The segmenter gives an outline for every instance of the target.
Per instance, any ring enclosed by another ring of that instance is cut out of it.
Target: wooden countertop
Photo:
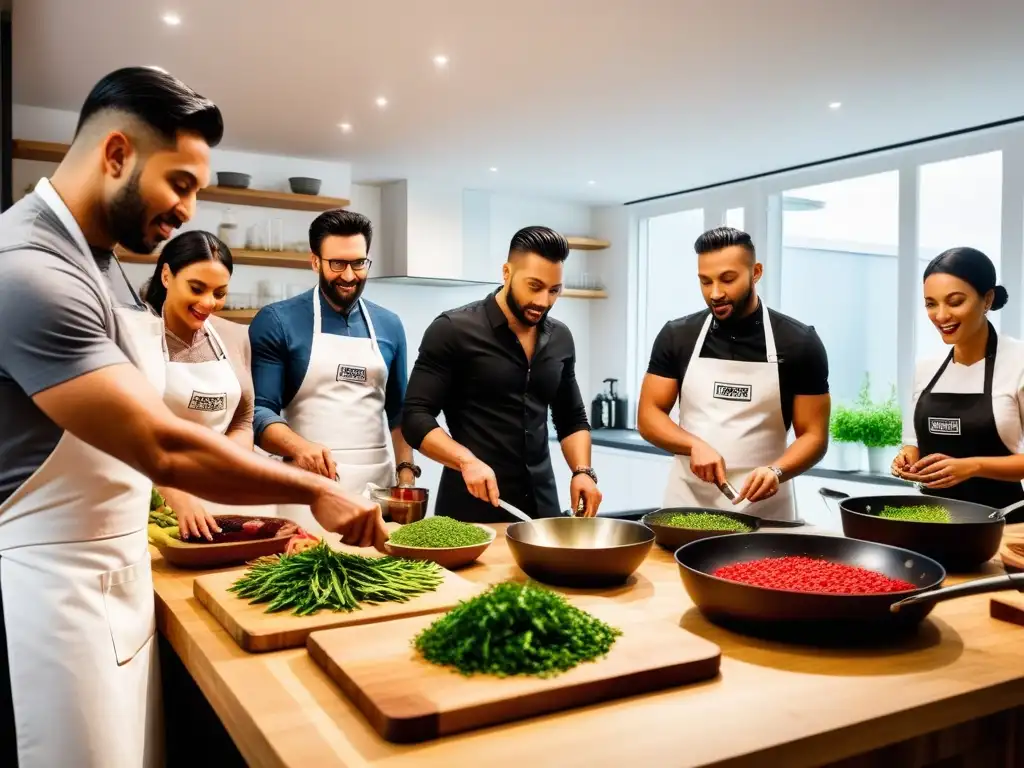
[[[153,548],[158,625],[201,688],[250,766],[405,766],[450,768],[485,761],[493,766],[587,765],[766,766],[808,767],[842,759],[1024,704],[1024,628],[989,618],[989,596],[970,597],[938,604],[914,642],[886,650],[840,651],[790,647],[728,633],[703,620],[684,591],[671,553],[655,547],[628,587],[605,591],[606,598],[647,608],[653,620],[675,622],[722,647],[721,677],[680,689],[606,703],[411,746],[395,745],[382,741],[303,648],[253,656],[241,650],[191,595],[195,574],[168,567]],[[500,536],[477,564],[458,573],[484,583],[522,577]]]

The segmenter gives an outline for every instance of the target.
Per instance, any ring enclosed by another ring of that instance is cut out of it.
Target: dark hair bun
[[[1007,290],[1002,285],[996,285],[994,289],[994,297],[991,309],[994,310],[999,310],[1005,306],[1009,298]]]

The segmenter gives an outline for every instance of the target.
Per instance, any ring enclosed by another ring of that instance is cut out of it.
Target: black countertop
[[[596,429],[591,432],[593,445],[660,456],[669,456],[672,454],[646,442],[636,430],[614,429]],[[861,471],[842,470],[817,467],[813,467],[803,475],[824,479],[839,480],[902,487],[907,487],[907,483],[888,474],[880,474]]]

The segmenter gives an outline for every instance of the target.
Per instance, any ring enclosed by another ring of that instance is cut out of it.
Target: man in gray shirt
[[[41,768],[71,763],[84,768],[135,768],[155,762],[153,676],[155,671],[153,598],[146,532],[149,492],[154,482],[225,504],[309,503],[318,522],[350,544],[381,546],[386,534],[377,505],[346,495],[328,479],[255,455],[211,430],[175,417],[161,400],[165,371],[162,322],[142,306],[111,253],[116,243],[147,254],[193,214],[198,189],[209,182],[209,151],[223,135],[218,107],[163,71],[142,67],[119,70],[99,81],[84,103],[72,148],[52,177],[0,217],[0,765]]]

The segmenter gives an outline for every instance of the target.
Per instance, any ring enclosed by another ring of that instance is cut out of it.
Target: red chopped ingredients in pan
[[[897,592],[915,590],[916,586],[903,580],[892,578],[871,570],[821,559],[795,556],[767,558],[720,567],[712,573],[716,577],[767,588],[805,592],[843,594],[869,594]]]

